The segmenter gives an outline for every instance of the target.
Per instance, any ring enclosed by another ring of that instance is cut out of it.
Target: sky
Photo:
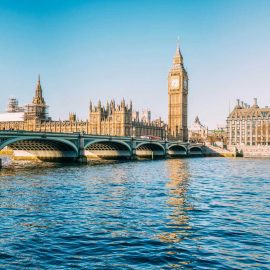
[[[113,98],[118,102],[123,98],[133,101],[133,105],[137,110],[150,109],[154,118],[160,116],[167,122],[167,77],[176,48],[177,39],[179,35],[181,49],[184,59],[184,63],[189,75],[189,125],[198,115],[202,123],[211,129],[224,124],[230,109],[234,107],[237,97],[251,105],[255,96],[260,106],[270,105],[270,1],[266,0],[127,0],[16,0],[0,0],[0,111],[4,111],[9,97],[16,97],[21,105],[31,103],[38,77],[40,73],[45,100],[49,106],[49,114],[55,120],[68,118],[69,112],[76,112],[79,119],[85,120],[88,116],[89,100],[97,103],[100,98],[103,103]]]

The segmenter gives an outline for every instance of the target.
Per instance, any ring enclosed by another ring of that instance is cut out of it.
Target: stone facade
[[[257,145],[255,146],[243,146],[237,147],[237,150],[240,156],[247,157],[266,158],[270,158],[270,145]]]
[[[227,119],[228,144],[238,146],[244,145],[249,146],[266,145],[270,145],[270,108],[266,107],[264,108],[260,108],[257,103],[257,99],[255,97],[254,101],[254,105],[250,106],[245,103],[238,100],[236,105],[234,109],[230,114]]]
[[[173,65],[169,72],[168,79],[168,134],[170,139],[175,139],[183,141],[188,141],[187,115],[188,111],[187,112],[188,100],[188,75],[184,67],[182,55],[180,51],[179,45],[177,45],[176,53],[173,60]]]
[[[137,137],[144,136],[149,136],[158,137],[164,139],[165,137],[165,124],[161,121],[154,121],[150,122],[140,121],[138,117],[134,117],[134,113],[132,110],[132,102],[128,106],[123,98],[120,105],[116,105],[114,100],[107,102],[106,107],[102,106],[100,100],[95,108],[90,101],[89,117],[90,133],[92,134],[120,136],[133,136]]]
[[[63,121],[52,121],[50,117],[48,117],[47,106],[44,99],[41,85],[39,77],[33,102],[26,106],[23,115],[24,117],[19,121],[10,121],[9,118],[5,116],[6,120],[0,121],[0,130],[20,130],[44,132],[62,132],[66,133],[73,132],[82,132],[87,134],[100,135],[123,136],[132,136],[136,137],[147,136],[154,139],[155,138],[165,139],[166,135],[166,126],[159,118],[158,120],[149,122],[139,121],[139,119],[132,119],[132,102],[128,106],[123,98],[120,105],[116,105],[114,99],[109,103],[107,102],[106,107],[102,106],[100,100],[95,108],[90,101],[89,115],[89,119],[85,121],[77,121],[75,113],[69,113],[69,120]],[[14,114],[14,112],[4,114]]]

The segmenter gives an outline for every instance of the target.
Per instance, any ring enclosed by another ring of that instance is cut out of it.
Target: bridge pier
[[[132,136],[131,145],[131,155],[130,160],[136,160],[137,159],[136,152],[136,142]]]
[[[87,164],[87,157],[85,155],[85,148],[84,146],[85,144],[83,135],[79,134],[79,140],[78,144],[79,142],[78,153],[77,162],[80,164]]]
[[[88,164],[87,163],[87,157],[84,155],[82,155],[77,158],[77,163],[81,164],[82,165]]]
[[[203,156],[203,145],[199,144],[193,144],[177,141],[155,140],[144,138],[128,137],[97,135],[93,135],[81,133],[50,133],[18,131],[0,131],[0,150],[8,146],[11,148],[15,159],[20,159],[65,162],[76,162],[80,164],[87,164],[87,159],[127,159],[131,160],[144,159],[175,158],[179,158],[195,156]]]

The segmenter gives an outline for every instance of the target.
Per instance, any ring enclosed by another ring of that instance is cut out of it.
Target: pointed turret
[[[200,125],[200,121],[198,116],[196,116],[194,123],[199,123]]]
[[[181,53],[180,48],[179,42],[178,40],[177,45],[176,52],[173,60],[173,64],[176,65],[183,64],[183,57]]]
[[[98,105],[98,109],[101,109],[101,100],[99,98]]]
[[[34,104],[41,105],[45,105],[45,101],[43,97],[42,89],[40,81],[40,74],[38,77],[38,80],[36,88],[35,95],[32,102]]]
[[[92,112],[93,104],[92,106],[92,101],[90,99],[89,107],[89,111]]]
[[[124,108],[125,108],[125,99],[123,98],[121,102],[121,107]]]

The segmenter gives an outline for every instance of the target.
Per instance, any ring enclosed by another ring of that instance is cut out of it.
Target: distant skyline
[[[124,97],[127,101],[132,100],[136,110],[151,109],[153,117],[161,116],[167,123],[167,77],[176,50],[177,37],[180,36],[180,46],[190,81],[189,94],[189,125],[198,115],[202,123],[212,128],[224,124],[230,108],[234,107],[237,98],[251,104],[256,96],[260,106],[270,105],[270,49],[270,0],[209,0],[201,1],[197,0],[183,1],[175,0],[165,1],[159,0],[140,1],[42,0],[38,1],[22,0],[0,0],[0,111],[5,111],[9,96],[18,98],[21,106],[32,101],[38,77],[40,73],[45,100],[50,107],[48,112],[53,119],[67,119],[70,112],[76,112],[80,119],[86,119],[88,115],[89,100],[96,104],[99,99],[104,103],[113,97],[118,103]]]

